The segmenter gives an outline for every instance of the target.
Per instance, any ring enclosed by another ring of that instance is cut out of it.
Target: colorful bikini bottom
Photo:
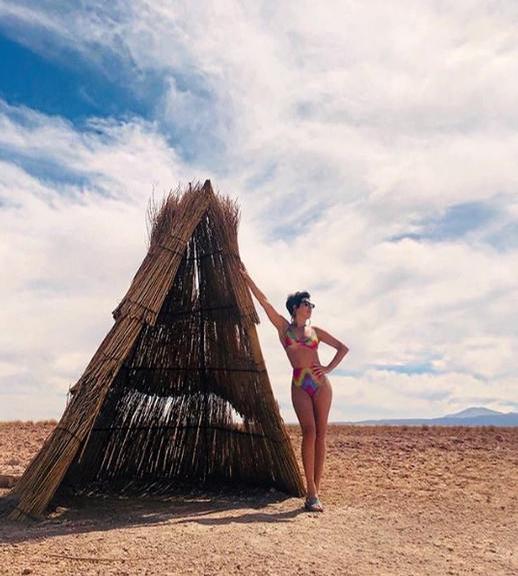
[[[316,391],[321,385],[318,380],[316,375],[312,372],[311,368],[307,368],[293,368],[292,386],[293,385],[300,388],[306,391],[310,396],[314,395]]]

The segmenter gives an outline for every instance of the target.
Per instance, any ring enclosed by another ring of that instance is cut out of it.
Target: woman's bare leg
[[[302,430],[302,445],[301,450],[303,463],[306,479],[308,496],[316,496],[317,493],[314,479],[315,477],[315,444],[316,432],[315,419],[312,399],[307,392],[297,387],[292,385],[292,400],[294,408]]]
[[[322,476],[326,451],[326,440],[328,417],[332,399],[332,388],[327,378],[325,383],[320,386],[313,397],[314,404],[315,424],[316,433],[315,444],[315,459],[314,472],[315,470],[314,480],[317,493],[318,493]]]

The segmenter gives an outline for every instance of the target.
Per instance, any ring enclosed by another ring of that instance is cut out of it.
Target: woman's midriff
[[[317,351],[301,347],[297,349],[285,349],[287,355],[290,362],[293,366],[310,366],[313,364],[320,364]]]

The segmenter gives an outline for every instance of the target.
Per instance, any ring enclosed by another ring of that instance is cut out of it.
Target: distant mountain
[[[391,425],[398,426],[402,425],[413,426],[427,425],[440,426],[512,426],[518,426],[518,413],[514,412],[503,413],[482,407],[471,407],[459,412],[436,418],[418,418],[396,419],[369,420],[342,422],[345,424],[368,425]]]
[[[486,407],[470,407],[456,413],[446,415],[445,418],[452,417],[462,418],[482,416],[499,415],[504,414],[504,413],[497,411],[485,408]]]

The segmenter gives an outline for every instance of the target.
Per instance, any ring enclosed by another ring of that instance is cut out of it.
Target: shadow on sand
[[[124,496],[113,494],[61,495],[55,498],[46,516],[39,520],[28,520],[21,522],[8,521],[5,517],[0,519],[0,543],[16,543],[51,538],[62,535],[86,533],[93,531],[107,531],[127,527],[151,526],[166,523],[173,525],[178,524],[198,523],[205,525],[224,525],[234,523],[266,523],[289,522],[304,512],[301,500],[277,491],[251,490],[246,494],[241,491],[234,493],[227,491],[223,493],[205,490],[203,492],[162,496],[153,495],[141,496]],[[289,510],[280,510],[274,505],[292,499],[292,505]]]

